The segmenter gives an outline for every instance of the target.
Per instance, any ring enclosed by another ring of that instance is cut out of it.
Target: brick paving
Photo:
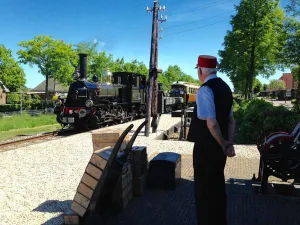
[[[279,195],[277,190],[281,190],[280,186],[285,186],[287,190],[291,190],[292,185],[279,184],[272,187],[270,183],[268,196],[259,194],[259,183],[253,183],[251,179],[255,172],[257,176],[258,164],[258,160],[256,159],[237,157],[233,159],[228,159],[225,171],[225,175],[227,180],[228,204],[228,215],[229,225],[293,225],[300,224],[300,195],[294,196]],[[107,224],[112,225],[192,225],[196,224],[193,178],[192,155],[182,155],[182,179],[174,191],[146,189],[144,194],[140,197],[134,197],[122,213],[114,216]],[[270,180],[279,180],[270,178]]]

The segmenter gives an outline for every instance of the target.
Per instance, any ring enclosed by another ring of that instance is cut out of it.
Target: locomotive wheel
[[[87,123],[88,129],[92,130],[97,129],[99,128],[98,124],[98,120],[99,121],[97,116],[93,115],[92,115],[88,117]]]
[[[60,118],[60,115],[57,115],[56,118],[57,123],[62,124],[62,122]]]

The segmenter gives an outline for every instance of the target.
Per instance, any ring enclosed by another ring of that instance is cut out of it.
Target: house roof
[[[59,92],[61,93],[68,92],[68,88],[62,85],[57,81],[55,81],[55,86],[54,84],[54,80],[53,78],[49,78],[48,81],[48,91],[51,92]],[[44,81],[34,88],[28,91],[29,94],[36,93],[45,93],[45,90],[46,80]]]
[[[5,86],[1,80],[0,81],[0,87],[6,92],[10,92],[10,90]]]

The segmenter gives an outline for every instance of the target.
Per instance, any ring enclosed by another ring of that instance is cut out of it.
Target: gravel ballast
[[[63,224],[63,213],[70,208],[73,199],[78,185],[93,152],[92,143],[91,132],[78,134],[64,138],[37,144],[5,152],[0,153],[0,181],[0,224],[32,225],[49,224]],[[162,115],[157,134],[152,134],[150,128],[150,137],[144,137],[143,128],[134,145],[147,146],[147,151],[149,156],[155,153],[169,151],[185,154],[192,154],[193,143],[178,141],[171,141],[153,140],[163,132],[180,121],[180,118],[173,118],[169,115]],[[257,159],[260,157],[255,145],[247,146],[237,145],[236,150],[237,156]],[[145,120],[138,120],[129,123],[116,126],[126,128],[130,123],[134,124],[133,131]]]

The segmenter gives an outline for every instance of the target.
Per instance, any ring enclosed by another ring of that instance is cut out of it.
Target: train
[[[143,118],[146,116],[147,93],[147,85],[146,76],[141,74],[129,72],[109,72],[100,79],[104,82],[99,82],[98,76],[93,76],[92,80],[88,80],[87,71],[87,54],[79,53],[79,68],[73,74],[74,81],[69,87],[66,97],[58,96],[52,99],[56,102],[54,111],[58,123],[63,127],[73,127],[80,130],[90,130],[131,121],[134,119]],[[163,91],[160,83],[158,86],[158,97],[157,101],[158,105],[157,110],[159,114],[169,113],[173,110],[179,109],[190,103],[183,95],[169,94]]]
[[[189,107],[195,106],[196,102],[196,98],[197,92],[200,87],[198,84],[182,81],[175,81],[177,82],[173,82],[171,86],[171,91],[170,96],[173,97],[181,97],[186,105],[191,106]]]

